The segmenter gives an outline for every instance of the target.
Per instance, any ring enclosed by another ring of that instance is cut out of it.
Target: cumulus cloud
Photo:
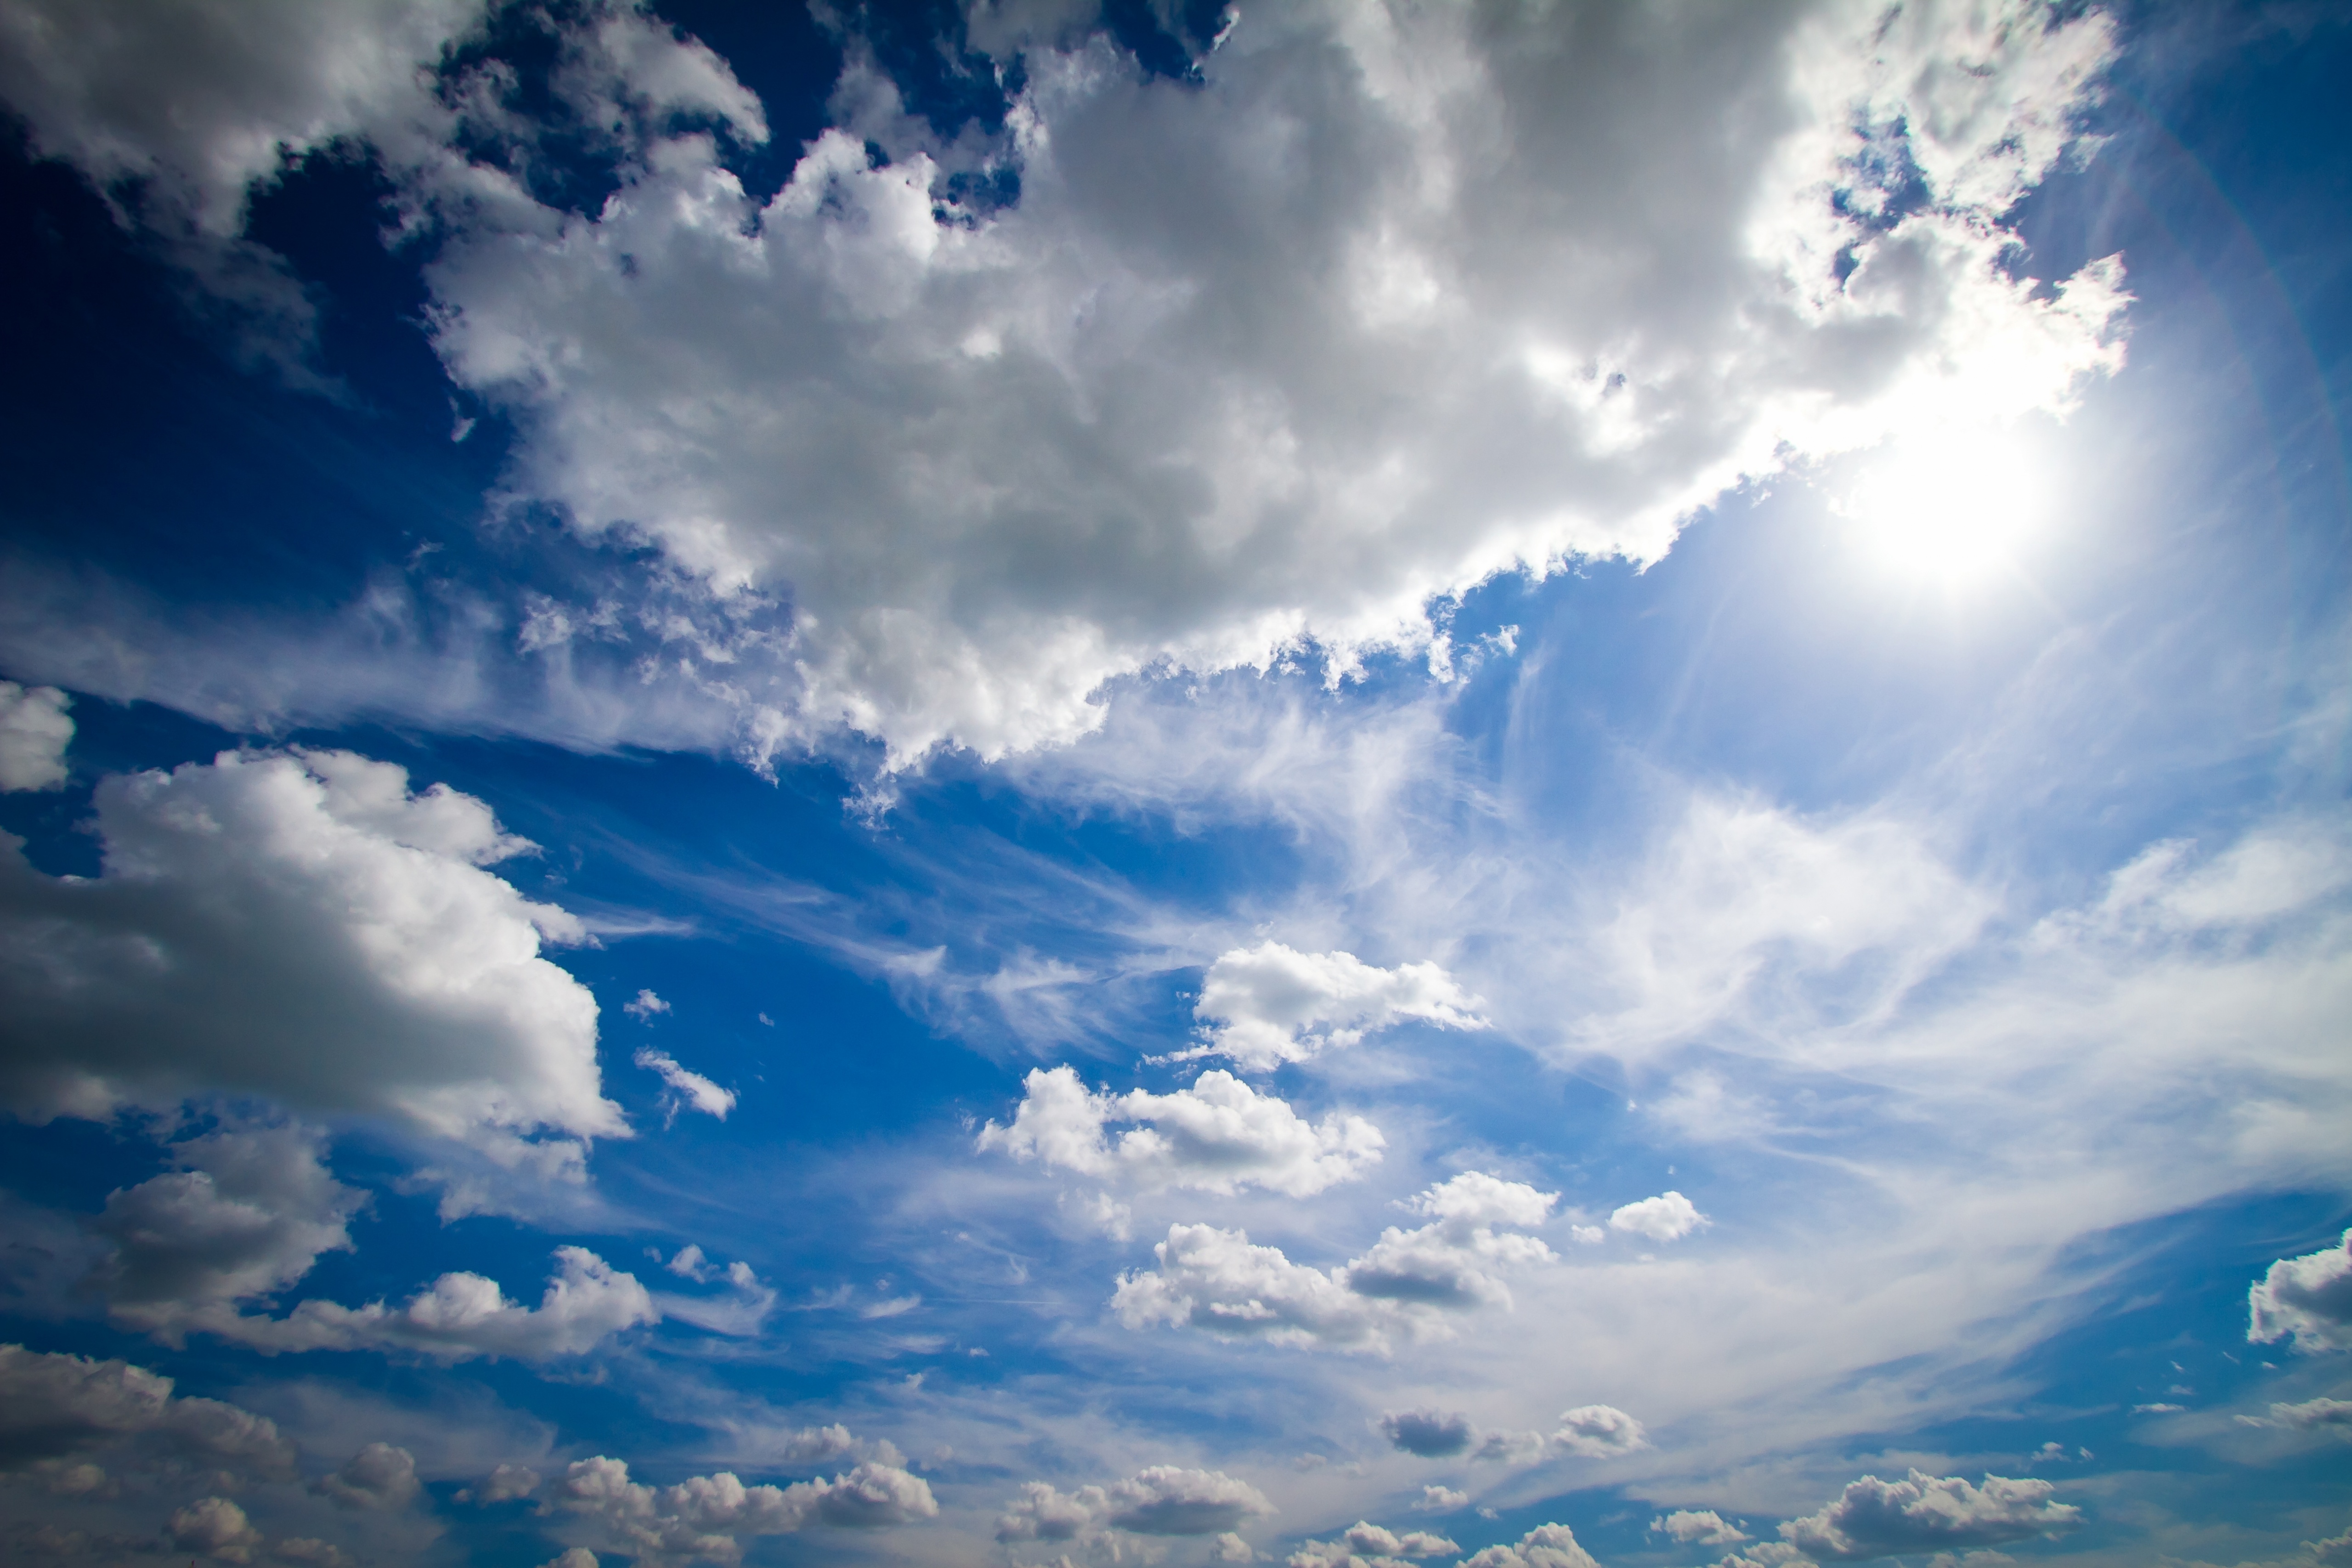
[[[68,776],[63,755],[76,729],[67,711],[71,702],[64,692],[53,687],[28,688],[0,679],[0,792],[38,791],[61,786]]]
[[[2291,1338],[2298,1351],[2322,1351],[2352,1348],[2352,1230],[2347,1230],[2337,1245],[2313,1253],[2273,1262],[2263,1279],[2251,1287],[2249,1342],[2265,1343]]]
[[[2302,1543],[2308,1561],[2326,1568],[2338,1568],[2352,1563],[2352,1528],[2336,1536]]]
[[[121,1445],[143,1445],[157,1452],[271,1479],[289,1479],[294,1473],[296,1453],[269,1419],[219,1401],[174,1395],[173,1379],[122,1361],[32,1352],[20,1345],[0,1345],[0,1468],[11,1468],[90,1453]]]
[[[1378,1419],[1378,1427],[1399,1450],[1427,1458],[1444,1458],[1465,1452],[1473,1441],[1474,1429],[1466,1415],[1423,1409],[1402,1412],[1386,1412]]]
[[[737,1102],[737,1095],[703,1076],[684,1068],[667,1053],[649,1047],[641,1047],[635,1055],[635,1065],[655,1072],[666,1084],[665,1104],[672,1120],[679,1108],[689,1109],[723,1121]]]
[[[94,826],[104,848],[104,874],[87,879],[42,876],[9,844],[0,847],[0,1092],[26,1114],[104,1116],[123,1104],[167,1104],[197,1089],[259,1094],[302,1110],[381,1114],[429,1135],[462,1140],[500,1162],[575,1173],[584,1139],[628,1134],[618,1108],[602,1096],[596,1059],[596,1005],[583,985],[541,955],[542,940],[583,941],[586,931],[568,911],[530,900],[484,868],[530,847],[500,829],[486,804],[440,785],[412,793],[404,769],[344,752],[224,752],[211,763],[105,778],[96,789]]]
[[[1550,1442],[1561,1451],[1579,1457],[1595,1458],[1613,1458],[1647,1447],[1643,1425],[1622,1410],[1603,1404],[1575,1407],[1561,1414],[1561,1426],[1551,1436]]]
[[[1683,1544],[1728,1545],[1748,1541],[1749,1537],[1712,1510],[1679,1510],[1654,1520],[1650,1527],[1653,1531],[1664,1533],[1676,1542]]]
[[[1577,1542],[1570,1526],[1548,1523],[1528,1531],[1517,1543],[1492,1545],[1464,1560],[1459,1568],[1599,1568],[1599,1564]]]
[[[1027,1482],[997,1520],[996,1538],[1002,1542],[1030,1541],[1057,1542],[1087,1540],[1115,1530],[1152,1536],[1207,1536],[1234,1531],[1243,1523],[1275,1512],[1273,1505],[1251,1484],[1220,1472],[1156,1465],[1108,1486],[1086,1486],[1066,1494],[1045,1482]]]
[[[1443,1535],[1419,1531],[1400,1533],[1360,1521],[1338,1538],[1329,1542],[1307,1541],[1287,1558],[1286,1568],[1392,1568],[1407,1561],[1458,1552],[1458,1544]]]
[[[1174,1225],[1154,1249],[1158,1269],[1121,1275],[1111,1305],[1130,1329],[1159,1322],[1187,1324],[1219,1335],[1262,1338],[1276,1342],[1386,1350],[1392,1331],[1423,1336],[1447,1332],[1434,1314],[1484,1305],[1509,1305],[1509,1293],[1495,1270],[1549,1260],[1555,1255],[1533,1237],[1509,1233],[1541,1224],[1558,1196],[1477,1172],[1466,1172],[1428,1189],[1403,1205],[1432,1221],[1410,1231],[1389,1226],[1371,1248],[1349,1263],[1328,1270],[1294,1263],[1278,1248],[1251,1244],[1244,1233],[1202,1225]]]
[[[1434,1484],[1425,1484],[1423,1489],[1423,1497],[1412,1505],[1414,1510],[1444,1513],[1455,1512],[1467,1506],[1470,1500],[1466,1492]]]
[[[1690,1201],[1677,1191],[1669,1192],[1620,1206],[1612,1213],[1609,1219],[1610,1228],[1664,1242],[1679,1239],[1707,1222]]]
[[[243,1510],[234,1500],[215,1496],[196,1500],[175,1510],[168,1520],[166,1530],[174,1547],[231,1563],[246,1563],[263,1542],[260,1532],[251,1526]]]
[[[744,1540],[797,1532],[812,1525],[864,1529],[902,1524],[935,1516],[939,1509],[926,1482],[899,1468],[877,1463],[861,1464],[844,1475],[791,1484],[746,1486],[730,1471],[693,1478],[661,1489],[631,1480],[625,1462],[602,1456],[574,1462],[545,1489],[547,1505],[599,1531],[607,1549],[626,1553],[647,1567],[705,1559],[729,1564],[740,1562]]]
[[[1378,1128],[1361,1117],[1336,1112],[1311,1126],[1278,1097],[1260,1093],[1226,1071],[1203,1071],[1191,1088],[1160,1095],[1139,1089],[1118,1095],[1087,1090],[1073,1068],[1063,1067],[1027,1073],[1024,1097],[1009,1126],[988,1122],[978,1136],[978,1147],[1150,1191],[1180,1186],[1228,1194],[1252,1185],[1302,1197],[1360,1175],[1380,1159],[1386,1142]],[[1110,1121],[1141,1124],[1108,1140],[1104,1130]]]
[[[1230,950],[1209,966],[1193,1013],[1203,1027],[1206,1041],[1194,1054],[1224,1055],[1245,1070],[1268,1071],[1284,1062],[1305,1060],[1328,1047],[1355,1044],[1366,1034],[1410,1018],[1450,1027],[1483,1028],[1472,999],[1434,963],[1409,963],[1390,970],[1366,964],[1349,952],[1304,953],[1270,940],[1255,948]]]
[[[624,1005],[623,1012],[648,1023],[655,1016],[671,1013],[672,1009],[670,1005],[648,988],[641,988],[635,999]]]
[[[378,1441],[365,1446],[337,1470],[320,1479],[311,1489],[342,1509],[373,1511],[397,1510],[410,1505],[423,1491],[413,1456],[406,1449]]]
[[[1914,1468],[1905,1479],[1890,1482],[1867,1475],[1849,1484],[1838,1498],[1812,1514],[1780,1525],[1780,1532],[1789,1547],[1819,1561],[1863,1561],[1890,1556],[1992,1546],[2073,1531],[2082,1523],[2081,1509],[2050,1500],[2054,1489],[2048,1481],[1985,1476],[1981,1488],[1957,1477],[1937,1478]]]

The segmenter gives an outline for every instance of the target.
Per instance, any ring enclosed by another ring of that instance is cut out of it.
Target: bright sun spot
[[[2048,479],[2032,449],[2015,432],[1982,428],[1944,431],[1900,438],[1868,457],[1832,509],[1851,523],[1861,549],[1883,566],[1904,574],[1958,586],[1983,579],[2012,564],[2020,549],[2046,523]]]

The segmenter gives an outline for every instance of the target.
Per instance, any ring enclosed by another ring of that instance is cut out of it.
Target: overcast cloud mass
[[[2327,4],[1803,0],[1742,5],[1010,0],[0,0],[0,260],[11,284],[0,564],[0,1555],[28,1562],[588,1568],[988,1563],[1002,1568],[1805,1568],[1843,1563],[2278,1567],[2352,1561],[2342,1468],[2352,1414],[2352,492],[2342,426],[2352,362],[2352,27]]]

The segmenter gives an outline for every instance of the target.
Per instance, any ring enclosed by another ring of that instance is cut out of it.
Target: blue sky
[[[23,1561],[350,1564],[1284,1563],[1288,1567],[2352,1563],[2352,492],[2341,426],[2352,362],[2352,32],[2330,5],[1209,6],[0,0],[7,488],[0,589],[0,1539]]]

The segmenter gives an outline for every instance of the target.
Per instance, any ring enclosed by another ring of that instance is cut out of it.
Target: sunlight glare
[[[2019,550],[2046,522],[2048,477],[2026,442],[2013,429],[1948,429],[1896,439],[1868,457],[1832,509],[1853,524],[1860,548],[1881,566],[1901,574],[1956,586],[1976,583],[2013,563]]]

